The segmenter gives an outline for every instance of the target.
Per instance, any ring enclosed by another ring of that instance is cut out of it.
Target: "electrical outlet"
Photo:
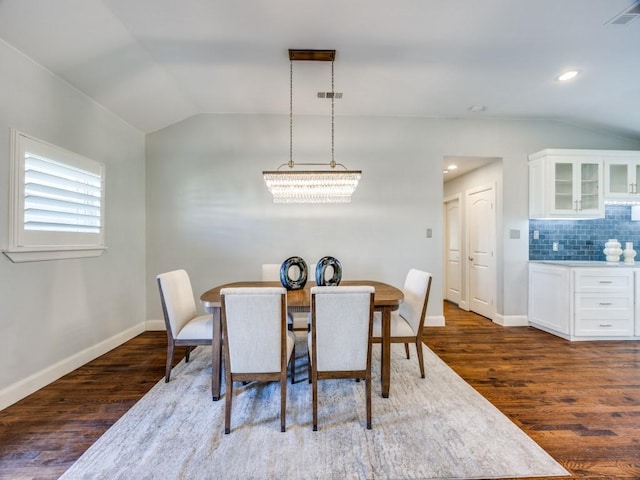
[[[534,240],[538,240],[539,238],[539,230],[534,230],[533,233],[533,238]]]
[[[552,243],[552,251],[557,252],[559,247],[559,242],[556,241]]]

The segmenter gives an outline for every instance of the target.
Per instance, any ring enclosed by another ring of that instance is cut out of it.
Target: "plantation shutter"
[[[46,158],[26,151],[24,171],[24,230],[91,233],[100,233],[102,227],[101,210],[103,183],[100,171],[90,172]]]

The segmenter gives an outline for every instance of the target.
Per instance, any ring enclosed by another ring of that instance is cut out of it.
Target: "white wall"
[[[336,121],[336,160],[353,169],[363,169],[363,177],[350,205],[274,205],[264,183],[261,171],[273,169],[288,159],[288,116],[201,115],[148,136],[147,147],[147,219],[148,305],[150,318],[161,318],[158,295],[152,276],[166,270],[183,267],[189,271],[197,294],[219,283],[245,279],[260,279],[262,263],[280,263],[289,256],[300,255],[311,265],[324,255],[333,255],[343,263],[343,279],[375,278],[401,285],[408,269],[413,266],[438,271],[442,259],[429,253],[440,244],[439,238],[426,239],[425,229],[440,224],[441,211],[428,209],[441,197],[442,184],[432,189],[427,179],[442,176],[439,162],[430,156],[429,141],[414,141],[422,137],[422,125],[410,119],[396,119],[391,126],[386,119],[341,118]],[[330,126],[327,117],[303,117],[295,121],[294,156],[298,162],[328,162],[330,158]],[[430,314],[442,313],[442,306],[434,301]]]
[[[145,315],[144,207],[144,135],[126,124],[4,43],[0,41],[0,182],[2,197],[0,212],[0,242],[8,246],[9,169],[10,127],[106,164],[106,240],[108,249],[102,256],[95,258],[13,264],[4,254],[0,257],[0,409],[114,346],[144,328]]]
[[[444,156],[483,156],[503,158],[502,219],[498,244],[503,246],[497,310],[500,315],[513,316],[527,315],[528,185],[527,155],[544,148],[582,148],[625,149],[640,148],[640,143],[553,121],[447,120],[386,117],[336,117],[336,160],[363,172],[361,183],[349,205],[273,205],[260,174],[288,160],[288,116],[250,115],[200,115],[147,136],[147,309],[150,320],[162,318],[154,275],[175,268],[185,268],[190,273],[196,296],[215,284],[245,279],[259,279],[261,263],[277,263],[292,255],[300,255],[312,264],[323,255],[333,255],[342,261],[345,279],[374,278],[401,286],[407,270],[413,266],[436,273],[428,315],[437,318],[442,315],[442,160]],[[294,159],[299,162],[329,161],[330,135],[327,118],[298,116],[294,120]],[[521,241],[507,240],[509,228],[522,231]],[[425,228],[433,228],[433,238],[426,239]]]

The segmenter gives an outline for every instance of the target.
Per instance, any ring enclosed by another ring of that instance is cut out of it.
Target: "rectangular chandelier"
[[[264,180],[269,191],[272,195],[274,203],[284,204],[305,203],[350,203],[352,194],[357,188],[362,172],[353,170],[335,171],[309,170],[305,171],[263,171]]]
[[[289,49],[290,66],[289,143],[289,162],[281,165],[274,171],[263,171],[263,175],[266,186],[273,197],[273,202],[279,204],[312,203],[318,204],[335,203],[350,203],[351,197],[358,185],[362,172],[358,170],[349,170],[343,165],[335,161],[334,154],[334,131],[335,123],[334,100],[335,96],[334,87],[334,68],[335,50],[297,50]],[[331,91],[329,97],[331,101],[331,161],[327,163],[296,163],[293,159],[293,62],[300,60],[331,62]],[[302,170],[294,171],[295,165],[314,166],[327,166],[331,170]],[[279,170],[287,165],[290,170]],[[343,170],[334,170],[337,165]]]

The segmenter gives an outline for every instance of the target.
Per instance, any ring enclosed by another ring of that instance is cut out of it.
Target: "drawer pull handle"
[[[614,304],[611,302],[600,302],[599,305],[604,306],[609,306]]]
[[[601,324],[598,326],[603,327],[611,327],[614,325],[608,324]]]
[[[609,280],[607,281],[602,280],[600,281],[599,282],[599,283],[604,284],[610,284],[614,282]]]

